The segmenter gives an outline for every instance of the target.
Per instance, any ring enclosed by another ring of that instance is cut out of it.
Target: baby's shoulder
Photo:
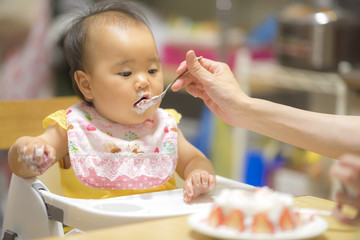
[[[179,124],[180,121],[182,117],[182,115],[174,109],[170,109],[171,108],[167,109],[162,109],[165,111],[172,117],[174,118],[177,124]]]
[[[65,129],[67,128],[66,117],[66,110],[59,110],[53,113],[52,113],[43,119],[43,126],[46,130],[48,128],[51,123],[55,121],[56,122],[63,128]]]

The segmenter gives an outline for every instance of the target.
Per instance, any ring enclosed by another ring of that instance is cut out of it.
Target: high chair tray
[[[128,196],[97,200],[75,199],[63,197],[47,191],[40,191],[46,203],[55,206],[64,210],[64,224],[78,228],[82,230],[88,230],[96,228],[107,227],[158,218],[196,213],[209,207],[213,201],[214,197],[224,188],[234,188],[253,189],[253,187],[245,184],[228,179],[223,177],[217,176],[217,183],[213,191],[197,198],[188,204],[183,201],[183,190],[179,189],[142,194],[132,195]]]

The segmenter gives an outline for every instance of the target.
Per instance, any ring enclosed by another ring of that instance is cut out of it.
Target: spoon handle
[[[186,68],[183,72],[176,77],[167,87],[160,95],[161,97],[162,98],[165,94],[175,81],[183,76],[188,73],[188,69]],[[200,56],[196,58],[198,59],[197,60],[199,61],[204,57]]]

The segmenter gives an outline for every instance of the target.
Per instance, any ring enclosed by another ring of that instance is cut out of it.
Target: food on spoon
[[[137,114],[141,114],[145,112],[148,108],[155,104],[155,102],[151,101],[150,97],[150,93],[149,95],[148,93],[141,96],[140,97],[133,105],[132,110],[136,112]]]
[[[257,188],[254,192],[251,192],[239,189],[225,189],[220,193],[219,197],[215,199],[213,207],[208,216],[207,221],[210,226],[218,228],[220,227],[224,227],[241,232],[247,232],[255,234],[273,234],[279,232],[292,231],[301,225],[300,219],[297,213],[296,214],[293,198],[290,194],[282,193],[274,191],[267,187]]]
[[[133,106],[135,107],[139,107],[140,106],[148,101],[149,101],[149,94],[145,94],[139,98],[134,104]]]

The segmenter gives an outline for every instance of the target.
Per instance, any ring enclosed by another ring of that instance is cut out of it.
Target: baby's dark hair
[[[82,12],[78,17],[74,19],[71,26],[68,30],[65,35],[63,48],[65,56],[70,68],[70,75],[74,92],[78,96],[85,101],[89,102],[80,91],[74,78],[75,72],[79,70],[85,71],[85,62],[86,46],[92,24],[95,24],[95,21],[90,21],[91,17],[108,12],[121,13],[112,16],[106,19],[117,25],[126,27],[130,20],[145,26],[149,28],[147,20],[145,16],[134,4],[127,1],[114,0],[112,1],[100,1],[90,5],[88,9]],[[94,18],[98,20],[102,18]]]

